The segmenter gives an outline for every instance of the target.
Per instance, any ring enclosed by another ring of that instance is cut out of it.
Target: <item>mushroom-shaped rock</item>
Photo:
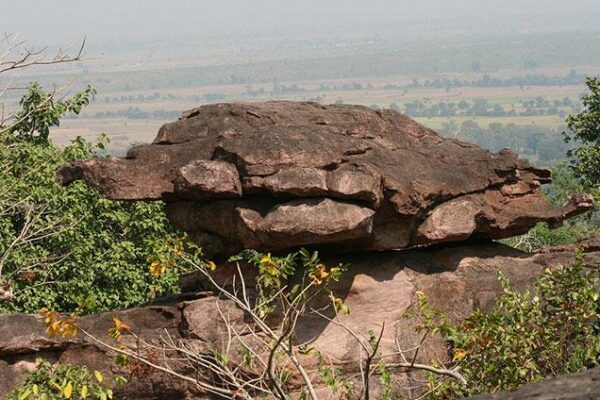
[[[360,106],[288,102],[266,102],[205,105],[184,113],[178,121],[163,125],[153,143],[132,148],[125,159],[112,158],[73,162],[58,170],[58,179],[64,185],[81,178],[113,200],[165,200],[169,219],[200,244],[210,256],[227,256],[245,248],[273,251],[308,246],[334,251],[388,250],[475,238],[502,238],[527,232],[536,222],[545,221],[555,225],[592,207],[590,198],[579,195],[563,208],[551,206],[542,198],[540,186],[551,181],[549,170],[534,167],[508,150],[493,153],[467,143],[443,138],[409,118],[393,111],[376,111]]]

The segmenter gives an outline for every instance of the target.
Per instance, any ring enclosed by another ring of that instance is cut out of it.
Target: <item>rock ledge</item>
[[[399,249],[434,243],[461,241],[470,238],[502,238],[524,233],[540,220],[554,224],[592,208],[591,198],[579,194],[564,208],[553,207],[543,199],[539,186],[551,181],[549,170],[534,167],[507,149],[496,154],[467,143],[445,139],[414,121],[393,111],[376,111],[360,106],[286,102],[267,102],[206,105],[186,112],[180,120],[163,126],[152,144],[132,148],[125,159],[112,158],[72,162],[58,171],[58,180],[65,185],[81,178],[111,199],[132,200],[165,200],[170,221],[185,231],[212,256],[226,256],[247,248],[269,251],[286,250],[300,246],[311,246],[338,252]]]

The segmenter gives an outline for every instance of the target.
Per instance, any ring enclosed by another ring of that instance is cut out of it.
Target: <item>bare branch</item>
[[[43,57],[48,48],[42,48],[38,50],[27,47],[24,41],[17,42],[9,39],[4,41],[8,43],[5,49],[0,56],[0,74],[10,71],[29,67],[37,65],[48,65],[81,61],[87,38],[85,36],[81,42],[75,55],[69,55],[69,49],[65,49],[59,48],[53,57],[47,58]],[[8,60],[5,59],[18,50],[20,50],[20,54],[16,59]]]
[[[467,382],[463,375],[459,373],[457,369],[453,369],[451,370],[443,368],[436,368],[429,365],[421,364],[412,362],[410,363],[398,362],[400,363],[386,363],[386,366],[394,367],[398,367],[411,369],[415,369],[427,371],[433,373],[437,375],[443,375],[451,377],[457,380],[466,385]]]
[[[293,339],[301,316],[306,315],[307,311],[343,328],[356,342],[361,350],[358,366],[360,373],[350,377],[362,380],[360,398],[369,400],[371,389],[369,383],[371,377],[379,372],[375,365],[428,372],[467,382],[457,369],[449,369],[416,363],[416,357],[420,349],[426,342],[426,334],[417,346],[405,352],[396,338],[398,351],[388,354],[381,354],[381,348],[386,326],[383,322],[377,334],[371,334],[367,337],[349,328],[343,321],[334,306],[335,318],[325,315],[324,310],[311,308],[309,304],[321,289],[312,282],[305,282],[300,291],[292,295],[285,290],[285,285],[267,299],[251,299],[240,265],[228,285],[218,283],[210,272],[190,259],[182,256],[208,280],[218,295],[215,302],[216,312],[224,325],[223,335],[216,344],[199,349],[192,346],[184,339],[175,339],[165,329],[165,336],[161,336],[159,345],[151,344],[134,335],[138,348],[154,349],[164,355],[161,365],[131,350],[117,347],[90,336],[93,341],[109,349],[132,357],[145,364],[226,398],[247,399],[262,397],[284,400],[289,398],[291,389],[287,381],[290,372],[302,382],[301,388],[310,400],[319,400],[314,386],[316,377],[312,377],[298,358],[299,346]],[[278,304],[276,316],[267,320],[259,311],[272,301]],[[241,311],[244,318],[238,318],[231,312],[234,306],[236,311]],[[341,378],[333,371],[336,380]],[[406,359],[410,351],[412,357]],[[181,362],[186,366],[183,370]]]

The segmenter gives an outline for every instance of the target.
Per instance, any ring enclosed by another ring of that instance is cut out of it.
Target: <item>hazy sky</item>
[[[277,30],[323,27],[333,24],[360,22],[393,21],[401,22],[410,19],[473,17],[491,19],[509,18],[521,15],[555,15],[574,14],[588,15],[600,13],[600,0],[367,0],[204,0],[1,0],[0,30],[19,33],[34,40],[62,40],[75,39],[86,33],[92,40],[106,40],[125,36],[132,38],[187,35],[215,32],[236,32],[269,28]]]

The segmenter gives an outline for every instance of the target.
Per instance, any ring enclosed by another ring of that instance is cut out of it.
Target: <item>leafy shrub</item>
[[[46,139],[44,132],[48,125],[55,125],[59,122],[55,109],[48,109],[49,117],[37,114],[44,131],[36,135],[30,131],[35,124],[28,120],[27,126],[14,125],[9,129],[0,130],[0,312],[35,312],[43,307],[58,311],[71,312],[83,305],[86,312],[95,312],[138,305],[161,294],[177,291],[178,276],[183,264],[175,264],[151,274],[147,271],[152,261],[169,247],[178,234],[169,224],[159,202],[121,202],[106,200],[80,181],[64,189],[55,182],[55,171],[64,164],[75,159],[87,159],[100,156],[105,142],[91,144],[80,138],[61,150]],[[70,106],[60,105],[60,115],[84,103],[78,93]],[[42,94],[34,98],[45,98]]]
[[[235,256],[230,257],[229,261],[237,261],[244,260],[255,266],[258,271],[256,282],[257,295],[261,305],[258,311],[263,316],[273,312],[275,308],[274,302],[269,300],[293,279],[297,280],[288,288],[290,297],[296,296],[312,283],[319,286],[332,281],[338,281],[346,266],[340,264],[328,270],[325,265],[321,263],[318,252],[310,252],[302,247],[300,250],[278,257],[252,250],[245,250]],[[340,303],[335,306],[345,313],[348,307]]]
[[[68,364],[57,364],[53,366],[47,362],[41,362],[36,369],[25,376],[25,382],[8,396],[7,400],[55,400],[70,399],[77,400],[92,399],[105,400],[114,398],[111,386],[117,386],[125,382],[124,378],[118,377],[109,380],[99,371],[90,372],[87,368]]]
[[[431,376],[431,385],[438,388],[431,394],[434,399],[456,398],[479,393],[513,389],[523,384],[538,381],[561,374],[577,372],[600,365],[600,295],[599,290],[600,272],[598,268],[585,266],[581,254],[572,266],[558,266],[548,270],[537,280],[533,289],[522,293],[512,289],[506,277],[499,275],[504,293],[497,301],[495,308],[489,313],[475,311],[459,326],[450,325],[444,315],[430,309],[426,302],[420,302],[419,314],[427,316],[425,323],[430,328],[440,333],[450,343],[454,363],[468,382],[465,386],[456,381],[444,380]]]
[[[586,85],[590,91],[581,98],[583,106],[583,110],[579,113],[575,115],[570,115],[567,119],[568,132],[564,132],[564,137],[567,142],[573,141],[580,145],[567,153],[571,158],[571,166],[575,174],[582,184],[596,192],[596,197],[600,176],[600,79],[594,77],[586,79]]]
[[[96,93],[95,89],[88,85],[85,89],[77,93],[70,98],[57,99],[54,92],[45,92],[38,82],[32,82],[27,91],[18,104],[22,107],[12,115],[11,120],[5,130],[15,138],[28,139],[44,142],[49,140],[50,128],[55,126],[59,126],[60,120],[65,114],[70,113],[78,115],[84,107],[88,105]]]

